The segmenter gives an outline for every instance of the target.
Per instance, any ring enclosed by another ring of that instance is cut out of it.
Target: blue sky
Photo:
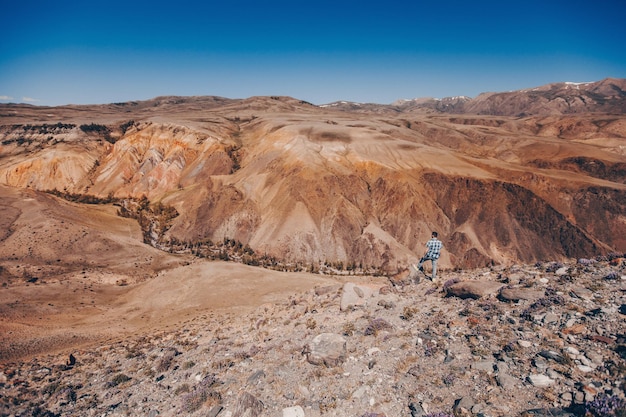
[[[168,1],[96,0],[81,2],[67,1],[0,0],[2,14],[0,35],[0,102],[27,102],[38,105],[95,104],[147,99],[162,95],[214,95],[232,98],[244,98],[257,95],[286,95],[320,104],[341,100],[388,103],[401,98],[461,96],[475,97],[482,92],[515,90],[561,81],[597,81],[607,77],[626,78],[626,4],[624,0],[569,1],[533,0],[519,2],[455,0],[371,1],[342,0],[290,1],[276,0]]]

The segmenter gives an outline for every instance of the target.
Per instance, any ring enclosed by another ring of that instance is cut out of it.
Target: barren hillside
[[[209,241],[233,240],[252,249],[254,253],[311,269],[326,264],[394,272],[421,254],[432,229],[440,232],[446,248],[442,262],[445,266],[474,267],[494,263],[524,262],[626,251],[626,117],[622,114],[591,114],[524,117],[356,113],[321,107],[286,97],[256,97],[239,101],[208,97],[164,97],[145,102],[50,108],[16,105],[1,106],[0,183],[16,187],[93,196],[103,199],[147,198],[150,203],[174,208],[178,215],[143,232],[147,241],[159,247],[186,250]]]

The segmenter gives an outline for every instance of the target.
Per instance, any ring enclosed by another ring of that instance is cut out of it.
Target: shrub
[[[132,378],[127,376],[127,375],[121,373],[116,375],[115,375],[111,381],[107,384],[107,387],[111,388],[119,385],[132,379]]]
[[[414,317],[414,316],[418,311],[419,310],[415,307],[405,306],[403,310],[403,314],[401,316],[402,319],[405,320],[409,320]]]
[[[592,259],[591,259],[582,258],[578,259],[578,264],[585,266],[588,266],[594,264],[596,261]]]
[[[611,396],[604,395],[600,395],[592,401],[585,404],[586,413],[593,417],[626,417],[626,401],[615,395]]]
[[[213,375],[209,375],[202,380],[192,391],[182,396],[182,410],[188,413],[191,413],[197,410],[210,399],[214,400],[217,403],[220,399],[219,393],[215,392],[211,388],[217,381]]]
[[[546,272],[551,273],[556,271],[564,266],[561,262],[551,262],[546,268]]]
[[[306,328],[311,330],[316,328],[317,327],[317,323],[315,319],[311,317],[309,317],[306,322]]]
[[[379,331],[384,330],[388,330],[394,327],[385,320],[381,318],[371,319],[364,332],[365,335],[377,335]]]
[[[348,336],[352,336],[354,333],[356,329],[355,324],[352,322],[348,322],[344,324],[342,330],[343,335]]]

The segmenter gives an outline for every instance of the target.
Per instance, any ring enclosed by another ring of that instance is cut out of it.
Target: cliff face
[[[29,107],[17,116],[6,109],[0,129],[0,183],[12,186],[99,196],[147,198],[152,202],[173,206],[179,213],[162,239],[191,242],[234,239],[259,252],[284,260],[311,263],[326,261],[371,265],[392,271],[421,255],[432,230],[439,230],[446,248],[441,262],[447,266],[480,266],[490,263],[532,262],[547,259],[588,256],[626,249],[626,116],[617,115],[543,116],[520,118],[501,116],[466,116],[348,113],[283,97],[259,98],[238,101],[211,99],[156,100],[154,106],[134,105],[89,109],[55,108],[53,120],[43,121],[52,110]]]

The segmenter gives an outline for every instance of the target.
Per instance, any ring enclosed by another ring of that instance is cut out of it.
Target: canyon
[[[0,183],[8,186],[109,199],[146,199],[151,203],[173,208],[177,215],[158,227],[158,233],[145,241],[163,248],[188,248],[199,242],[233,240],[252,249],[254,253],[299,266],[339,265],[384,273],[396,272],[420,256],[431,231],[437,230],[445,243],[442,266],[467,268],[496,264],[572,258],[626,251],[626,126],[623,80],[609,80],[584,86],[563,84],[514,93],[486,94],[465,102],[461,113],[448,113],[428,107],[391,105],[372,107],[317,106],[289,97],[254,97],[242,100],[211,97],[162,97],[147,101],[88,106],[39,107],[23,105],[1,105]],[[564,101],[580,104],[563,108]],[[589,111],[581,112],[582,102]]]

